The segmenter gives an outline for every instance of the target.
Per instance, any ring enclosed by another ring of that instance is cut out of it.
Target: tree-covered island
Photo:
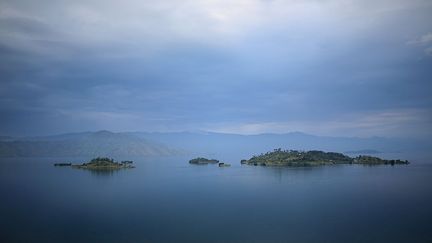
[[[188,162],[191,164],[196,164],[200,165],[209,164],[218,164],[219,162],[219,160],[213,159],[209,159],[201,157],[199,157],[197,158],[192,159]]]
[[[268,166],[284,166],[301,167],[325,165],[346,164],[378,165],[383,165],[408,164],[408,160],[386,160],[371,156],[360,156],[352,158],[343,154],[334,152],[312,151],[283,150],[279,149],[275,149],[274,151],[265,153],[258,156],[254,156],[248,160],[241,160],[241,164]]]
[[[98,157],[89,161],[89,162],[77,165],[70,165],[74,168],[84,169],[95,170],[113,170],[127,168],[134,168],[133,163],[133,161],[125,161],[117,162],[110,158],[102,157]]]

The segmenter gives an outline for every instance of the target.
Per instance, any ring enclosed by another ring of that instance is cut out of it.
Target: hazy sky
[[[166,131],[203,130],[251,134],[255,133],[300,131],[312,134],[342,136],[432,136],[432,1],[410,0],[215,0],[146,0],[121,1],[101,0],[0,0],[0,135],[31,135],[105,129],[116,131]]]

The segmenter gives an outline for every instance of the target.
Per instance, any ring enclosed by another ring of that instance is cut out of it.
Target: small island
[[[203,165],[212,164],[218,164],[219,162],[219,160],[213,159],[209,159],[201,157],[196,158],[192,159],[188,162],[191,164]]]
[[[371,156],[365,156],[363,155],[353,158],[340,153],[332,152],[327,152],[312,150],[314,151],[307,151],[287,150],[275,149],[274,151],[265,153],[258,156],[254,156],[248,160],[241,160],[241,164],[267,166],[284,166],[301,167],[325,165],[346,164],[378,165],[410,164],[407,160],[386,160]]]
[[[220,167],[230,167],[231,165],[227,163],[222,162],[217,165]]]
[[[71,163],[55,163],[54,166],[70,166],[73,164]]]
[[[71,165],[73,169],[74,168],[84,169],[95,170],[115,170],[119,169],[136,168],[132,165],[134,161],[125,161],[117,162],[110,158],[102,157],[98,157],[89,161],[89,162],[78,165]]]

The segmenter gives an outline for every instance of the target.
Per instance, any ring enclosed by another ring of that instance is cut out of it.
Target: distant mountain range
[[[343,153],[348,154],[359,154],[366,155],[379,154],[383,152],[371,149],[363,149],[361,150],[356,150],[346,151]]]
[[[88,156],[107,156],[111,157],[142,156],[156,156],[173,155],[181,153],[181,151],[169,148],[165,145],[134,136],[129,134],[117,133],[106,131],[99,131],[97,132],[90,132],[66,134],[53,136],[41,137],[9,138],[0,140],[0,157],[65,157]]]
[[[128,157],[135,156],[167,156],[184,154],[195,155],[227,155],[249,156],[272,150],[276,148],[302,150],[318,150],[351,153],[374,153],[378,152],[385,153],[413,152],[422,151],[432,151],[432,142],[423,140],[374,137],[368,138],[346,137],[334,137],[316,136],[298,132],[278,134],[243,135],[207,132],[169,132],[165,133],[153,132],[131,132],[115,133],[107,131],[93,132],[73,133],[42,137],[25,137],[17,138],[0,136],[0,157],[59,157],[92,156]]]
[[[160,133],[136,132],[128,134],[134,134],[135,136],[159,142],[172,147],[180,148],[187,151],[211,154],[230,153],[236,153],[244,156],[258,154],[262,152],[271,151],[276,148],[300,150],[316,150],[331,151],[343,153],[346,151],[363,153],[362,152],[372,153],[376,152],[387,153],[414,152],[421,151],[432,151],[432,142],[429,140],[394,138],[372,137],[368,138],[348,137],[336,137],[318,136],[297,132],[282,134],[269,134],[247,135],[230,134],[207,132],[196,132]]]

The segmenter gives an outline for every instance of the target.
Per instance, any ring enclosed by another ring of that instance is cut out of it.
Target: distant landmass
[[[9,141],[13,139],[11,136],[0,136],[0,141]]]
[[[177,155],[182,153],[182,151],[171,148],[161,143],[152,141],[129,134],[119,133],[115,133],[107,131],[100,131],[96,132],[90,132],[66,134],[53,136],[41,137],[32,137],[11,139],[9,137],[7,141],[0,141],[0,157],[78,157],[82,156],[91,157],[103,156],[112,157],[153,156],[158,156]]]
[[[363,155],[353,158],[340,153],[333,152],[313,151],[307,151],[287,150],[275,149],[274,151],[256,156],[254,156],[248,160],[241,160],[242,164],[266,166],[289,166],[298,167],[315,166],[324,165],[347,164],[379,165],[385,165],[406,164],[410,163],[406,160],[386,160],[376,157]]]
[[[370,149],[363,149],[361,150],[354,150],[346,151],[343,153],[350,154],[378,154],[382,153],[381,151]]]
[[[296,132],[281,134],[269,134],[246,135],[232,134],[209,132],[168,132],[164,133],[154,132],[133,132],[128,134],[132,134],[138,137],[158,142],[199,155],[217,156],[224,155],[235,155],[239,157],[249,156],[257,151],[270,151],[276,148],[290,148],[298,150],[317,150],[343,152],[347,151],[360,152],[354,154],[373,154],[373,150],[383,153],[418,152],[425,152],[432,151],[432,142],[427,139],[399,138],[371,137],[367,138],[351,137],[341,137],[319,136]]]
[[[282,148],[287,147],[297,150],[316,150],[342,152],[349,154],[360,154],[369,155],[381,153],[393,153],[406,152],[415,153],[432,151],[432,143],[428,140],[373,137],[368,138],[346,137],[334,137],[318,136],[297,132],[282,134],[270,134],[244,135],[208,132],[125,132],[115,133],[108,131],[73,133],[41,137],[20,137],[0,136],[0,157],[73,157],[78,156],[95,157],[99,156],[112,157],[139,156],[159,156],[183,154],[205,156],[215,156],[244,158],[259,151],[269,151],[275,148]]]

